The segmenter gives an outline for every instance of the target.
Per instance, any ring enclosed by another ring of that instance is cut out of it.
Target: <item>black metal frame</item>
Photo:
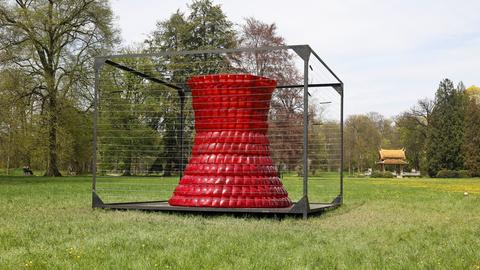
[[[344,178],[343,174],[344,168],[344,140],[343,136],[344,108],[344,84],[339,78],[318,55],[313,51],[309,45],[292,45],[286,46],[228,49],[185,51],[176,52],[170,51],[155,53],[109,55],[96,57],[94,63],[95,79],[93,135],[93,156],[92,207],[96,208],[129,210],[128,209],[159,211],[206,212],[239,213],[289,214],[301,214],[305,219],[309,214],[320,212],[340,206],[343,202],[344,192]],[[147,80],[167,86],[178,91],[180,102],[180,136],[182,156],[183,156],[184,108],[186,90],[180,86],[168,82],[115,62],[114,60],[122,58],[157,57],[166,56],[200,54],[212,53],[212,54],[252,52],[259,51],[267,51],[290,50],[294,51],[304,62],[303,74],[305,83],[294,85],[280,85],[276,88],[304,88],[304,113],[303,118],[304,122],[303,145],[303,197],[289,208],[223,208],[189,207],[170,206],[166,201],[134,202],[122,203],[104,203],[96,191],[97,130],[99,73],[104,64],[129,72]],[[341,149],[340,158],[340,188],[338,196],[331,203],[309,203],[308,194],[308,112],[308,105],[309,89],[318,87],[332,87],[340,96],[340,145]],[[309,61],[312,54],[337,81],[336,83],[308,84]]]

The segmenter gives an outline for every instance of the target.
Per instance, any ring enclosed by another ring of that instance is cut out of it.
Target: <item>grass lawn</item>
[[[209,216],[128,211],[91,210],[90,177],[65,177],[57,179],[40,177],[0,177],[0,269],[228,269],[389,269],[480,269],[480,179],[403,179],[346,179],[345,185],[346,193],[345,204],[338,209],[305,220],[289,217],[282,219],[250,217],[237,217],[225,215]],[[284,184],[288,187],[297,183],[287,179]],[[318,189],[329,187],[319,184]],[[468,197],[462,194],[469,191]]]

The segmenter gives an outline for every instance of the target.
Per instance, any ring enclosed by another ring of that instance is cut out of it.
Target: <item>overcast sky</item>
[[[317,1],[297,0],[293,1],[267,0],[214,0],[234,23],[241,24],[246,17],[252,16],[268,23],[275,22],[278,26],[278,31],[286,40],[288,44],[308,44],[323,58],[345,83],[346,114],[350,115],[375,111],[387,116],[393,116],[411,107],[418,99],[426,97],[432,98],[440,80],[444,78],[450,78],[456,83],[461,80],[467,85],[480,85],[480,0],[447,1],[437,0],[401,0],[391,1],[369,0]],[[112,7],[117,17],[117,24],[121,30],[125,45],[143,41],[154,28],[156,21],[167,19],[177,9],[186,10],[186,4],[191,1],[175,0],[112,0]]]

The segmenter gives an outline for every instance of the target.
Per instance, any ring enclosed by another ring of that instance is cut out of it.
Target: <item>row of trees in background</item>
[[[109,53],[120,45],[118,32],[113,25],[113,16],[108,1],[92,0],[17,0],[0,2],[0,168],[15,168],[27,166],[51,176],[59,176],[61,170],[82,173],[91,171],[92,158],[93,56]],[[435,177],[440,170],[469,170],[472,175],[480,175],[480,108],[480,89],[476,87],[465,88],[461,82],[457,87],[448,79],[440,83],[434,100],[422,99],[409,110],[393,118],[387,118],[377,113],[349,116],[345,122],[345,167],[351,174],[375,167],[379,148],[405,148],[410,166]],[[270,46],[285,45],[285,40],[276,33],[276,25],[249,18],[238,28],[228,19],[219,6],[208,0],[195,0],[185,12],[177,11],[166,20],[159,22],[141,48],[119,48],[123,52],[178,50]],[[146,115],[133,119],[127,115],[115,115],[120,121],[102,122],[104,126],[122,129],[120,133],[110,130],[111,137],[118,137],[109,144],[139,144],[155,146],[155,156],[147,171],[163,171],[167,176],[185,160],[176,153],[180,143],[172,133],[178,125],[178,110],[172,108],[179,104],[163,104],[161,109],[154,107],[176,93],[172,91],[158,91],[161,95],[147,98],[135,88],[142,86],[145,92],[153,89],[147,82],[119,74],[110,84],[123,89],[124,93],[115,93],[111,100],[117,103],[102,104],[114,108],[133,108],[131,104],[151,108],[150,122],[138,120]],[[179,56],[164,62],[133,62],[126,65],[154,68],[169,80],[179,82],[196,72],[208,73],[218,71],[219,63],[227,67],[278,79],[278,84],[298,84],[302,80],[289,53],[257,54],[228,58],[209,55]],[[272,127],[281,127],[286,131],[271,142],[285,148],[274,157],[288,170],[294,170],[302,161],[291,157],[301,157],[300,149],[301,137],[296,141],[285,143],[291,136],[302,132],[298,124],[303,114],[302,89],[282,89],[274,92],[270,118]],[[338,139],[331,130],[337,129],[339,123],[323,121],[320,108],[313,107],[308,109],[312,122],[319,127],[311,129],[311,137],[334,145]],[[125,174],[132,173],[134,161],[131,154],[142,149],[133,145],[129,151],[108,147],[103,149],[108,157],[106,169],[111,169],[121,163]],[[132,142],[126,135],[132,123],[146,128],[141,132],[157,134],[153,140]],[[313,169],[335,170],[339,166],[330,160],[316,157],[312,154],[311,165]],[[187,114],[187,126],[192,126],[192,114]],[[316,151],[331,152],[335,149],[312,149]],[[190,68],[178,68],[187,62]]]
[[[88,0],[57,0],[43,1],[17,0],[0,2],[0,79],[1,83],[0,136],[1,166],[8,168],[23,165],[44,169],[49,176],[60,176],[60,168],[68,168],[79,172],[89,169],[89,153],[91,137],[90,109],[92,105],[92,60],[94,56],[106,51],[116,43],[116,33],[112,24],[113,16],[108,2]]]
[[[83,174],[91,170],[93,86],[93,56],[107,54],[120,45],[118,32],[113,25],[113,16],[108,1],[90,0],[17,0],[0,2],[0,167],[9,169],[25,166],[44,171],[46,176],[61,176],[60,170]],[[214,5],[211,0],[198,0],[189,5],[186,13],[177,11],[164,21],[160,21],[142,47],[133,50],[151,52],[166,50],[190,50],[220,48],[234,48],[240,46],[258,47],[272,45],[284,45],[284,39],[276,34],[276,24],[267,24],[252,18],[247,19],[237,30],[218,5]],[[228,59],[231,65],[244,71],[278,78],[282,84],[297,83],[300,77],[289,54],[276,55],[256,54],[243,59]],[[178,119],[164,115],[155,123],[150,123],[152,130],[165,131],[158,142],[158,157],[151,167],[162,167],[167,175],[181,162],[176,154],[179,143],[170,132],[178,125]],[[170,81],[181,81],[190,75],[191,71],[207,73],[217,65],[207,63],[212,60],[212,55],[196,55],[191,59],[184,55],[163,64],[155,63],[157,68],[174,71],[167,76]],[[298,104],[301,100],[300,92],[285,89],[275,93],[273,108],[278,123],[292,124],[302,112]],[[131,77],[111,83],[121,87],[125,86],[127,92],[133,89]],[[129,102],[127,95],[119,95],[122,103],[111,106],[123,106]],[[191,63],[190,69],[175,67],[187,60]],[[225,61],[224,56],[217,56],[216,63]],[[292,121],[286,121],[277,115],[283,115]],[[120,161],[125,164],[129,160],[128,156]],[[133,49],[119,49],[125,53]],[[103,123],[110,126],[115,123]],[[286,152],[284,159],[289,159]],[[127,167],[126,174],[131,173]]]
[[[386,148],[402,148],[398,131],[395,127],[394,121],[383,116],[376,112],[372,112],[364,115],[354,115],[347,117],[344,124],[345,158],[345,167],[349,173],[361,173],[370,168],[375,168],[375,162],[378,161],[378,151],[381,147]]]
[[[423,100],[409,112],[403,115],[404,126],[399,122],[399,127],[403,132],[404,138],[410,142],[414,142],[409,152],[416,156],[420,167],[427,171],[430,176],[435,176],[442,170],[455,171],[468,170],[471,175],[480,176],[480,149],[479,142],[480,136],[478,132],[480,128],[480,88],[473,86],[466,89],[461,81],[456,88],[451,80],[445,79],[440,84],[433,101]],[[419,134],[412,134],[411,128],[416,129]]]
[[[233,29],[233,25],[224,15],[219,6],[214,6],[208,1],[198,1],[189,6],[188,13],[177,11],[169,19],[159,22],[155,30],[145,42],[147,52],[171,50],[193,50],[219,48],[277,46],[285,45],[284,39],[277,34],[275,24],[267,24],[249,17],[237,32]],[[278,84],[284,85],[301,83],[302,78],[295,67],[292,55],[285,51],[278,52],[263,52],[236,54],[209,54],[179,55],[154,59],[155,65],[154,75],[180,86],[192,75],[216,73],[248,73],[275,78]],[[179,124],[179,110],[178,93],[163,88],[164,99],[173,101],[168,107],[170,112],[159,118],[155,130],[161,139],[158,143],[160,151],[154,151],[157,157],[153,162],[146,157],[136,160],[133,172],[147,172],[163,171],[164,176],[169,176],[174,171],[180,170],[187,162],[186,158],[192,138],[193,120],[191,108],[186,100],[184,137],[187,146],[182,153],[178,134]],[[272,144],[282,147],[282,151],[276,151],[274,155],[278,163],[287,170],[294,170],[301,161],[302,128],[299,124],[303,116],[303,89],[299,88],[285,89],[274,91],[270,112],[271,130],[282,130],[288,132],[275,134],[272,139]],[[103,170],[116,168],[116,172],[123,170],[125,175],[130,174],[132,161],[129,154],[116,149],[100,148],[101,152],[110,158]],[[145,63],[130,63],[123,63],[128,66],[136,66],[145,71]],[[110,142],[126,143],[120,136],[114,140],[109,137]],[[119,89],[126,89],[117,84],[112,90],[117,93]],[[312,106],[309,114],[316,115],[316,108]],[[151,168],[147,171],[143,163],[151,163]],[[138,103],[137,107],[146,105]],[[115,111],[112,106],[109,111]],[[134,144],[130,148],[137,148]],[[135,110],[132,106],[129,110]]]
[[[411,109],[391,119],[387,119],[376,113],[371,113],[364,115],[354,115],[347,118],[345,124],[345,136],[346,166],[350,172],[362,172],[368,168],[375,168],[375,163],[378,159],[378,149],[383,148],[405,148],[407,159],[409,163],[408,168],[419,170],[433,177],[448,172],[452,175],[459,171],[468,171],[469,175],[480,176],[480,88],[473,86],[466,89],[462,82],[455,87],[453,82],[445,78],[440,84],[434,100],[424,99],[419,100]]]

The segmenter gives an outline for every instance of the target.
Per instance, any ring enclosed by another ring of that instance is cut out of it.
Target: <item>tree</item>
[[[273,150],[272,153],[275,160],[288,170],[292,170],[302,162],[302,154],[303,128],[301,124],[303,117],[303,88],[285,88],[275,90],[272,96],[271,108],[269,118],[270,122],[271,142]],[[295,66],[293,55],[286,50],[281,50],[277,51],[262,51],[246,52],[239,55],[233,60],[242,71],[260,76],[265,76],[276,80],[278,85],[298,84],[302,83],[302,77]],[[239,43],[240,47],[255,48],[269,46],[285,46],[285,39],[277,33],[277,27],[275,23],[269,24],[253,18],[247,18],[241,28],[239,36]],[[318,157],[312,156],[313,164],[318,164]],[[312,107],[313,111],[309,112],[312,116],[316,114],[316,110]],[[280,151],[275,151],[275,146],[281,147]],[[311,132],[317,132],[321,129],[315,128]]]
[[[367,114],[368,118],[374,122],[376,127],[380,134],[381,138],[381,148],[398,148],[402,147],[400,143],[398,131],[396,127],[394,122],[390,119],[386,118],[382,115],[376,112],[371,112]]]
[[[381,146],[381,135],[374,121],[365,115],[352,115],[347,118],[345,122],[345,162],[347,163],[350,174],[356,170],[360,172],[369,167],[373,167],[378,158],[378,151]]]
[[[1,64],[5,67],[17,68],[29,76],[35,81],[35,85],[23,95],[38,97],[42,103],[45,125],[48,130],[48,158],[46,176],[60,176],[58,161],[58,144],[59,116],[62,102],[66,99],[85,95],[85,91],[91,83],[92,79],[88,76],[92,61],[92,57],[107,47],[111,47],[115,40],[115,33],[112,26],[113,16],[107,1],[93,0],[15,0],[17,1],[0,2],[0,44],[2,52]],[[78,99],[76,106],[85,106],[84,100]]]
[[[471,172],[472,176],[480,176],[480,133],[479,135],[480,127],[480,88],[473,86],[467,89],[468,98],[465,119],[465,129],[463,150],[465,159],[465,167]]]
[[[31,82],[27,76],[15,69],[4,69],[0,71],[0,150],[2,159],[0,162],[2,167],[7,169],[7,173],[9,173],[10,168],[22,166],[32,166],[30,157],[26,151],[33,142],[31,126],[30,124],[34,118],[31,97],[26,96],[20,98],[18,93],[22,93],[23,89],[29,87]]]
[[[472,86],[471,86],[465,90],[467,94],[469,97],[474,99],[478,102],[480,102],[480,87],[474,85]]]
[[[59,161],[60,159],[59,166],[67,170],[71,174],[83,174],[91,169],[93,137],[92,139],[93,116],[93,112],[81,109],[80,110],[72,100],[62,101],[59,117]]]
[[[426,144],[428,133],[430,118],[434,105],[434,101],[427,99],[421,99],[408,111],[403,113],[396,117],[395,122],[399,135],[400,145],[405,148],[407,160],[409,161],[409,166],[423,171],[427,169]]]
[[[311,128],[309,131],[309,170],[313,176],[317,170],[330,172],[340,169],[339,155],[340,151],[340,141],[339,134],[340,126],[337,121],[321,120],[310,117],[311,124]]]
[[[178,10],[166,21],[157,22],[156,28],[145,42],[148,46],[148,51],[171,50],[177,51],[184,50],[214,49],[223,48],[232,48],[236,47],[236,34],[233,28],[233,23],[231,23],[223,12],[220,5],[214,5],[211,0],[195,0],[192,4],[188,6],[188,15]],[[216,57],[208,54],[193,55],[203,61],[206,58]]]
[[[464,123],[466,99],[464,86],[461,83],[455,88],[452,81],[448,79],[444,79],[440,84],[435,97],[435,105],[429,118],[429,125],[427,137],[426,154],[428,162],[428,172],[430,176],[436,176],[437,172],[442,169],[455,170],[464,169],[463,145],[464,139],[465,121]]]
[[[166,21],[158,22],[155,30],[145,42],[149,52],[162,51],[170,51],[230,48],[236,47],[236,36],[233,26],[221,9],[220,5],[215,5],[209,0],[197,0],[188,6],[188,15],[178,10]],[[183,86],[188,78],[193,75],[215,73],[231,70],[230,62],[224,55],[216,54],[195,54],[193,55],[179,55],[165,58],[157,63],[157,69],[163,77],[176,84]],[[184,163],[185,156],[179,156],[180,142],[177,135],[179,127],[179,106],[178,102],[172,102],[166,115],[158,118],[162,120],[160,124],[164,129],[163,140],[164,152],[154,161],[154,166],[160,167],[164,163],[164,175],[169,176],[174,168],[183,169],[177,167]],[[186,122],[187,130],[193,127],[192,111],[187,111]],[[170,90],[170,96],[165,96],[165,100],[178,100],[178,94]],[[186,136],[191,136],[191,132],[184,132]],[[186,138],[187,142],[192,138]]]
[[[425,150],[426,130],[424,130],[423,126],[418,124],[417,119],[408,112],[400,114],[396,119],[396,124],[400,135],[400,139],[401,145],[405,148],[406,156],[410,167],[417,169],[422,170],[426,167]]]
[[[278,85],[299,84],[303,79],[295,65],[293,55],[286,50],[278,51],[263,51],[247,52],[238,59],[240,64],[241,68],[250,73],[275,79]],[[253,18],[247,18],[241,28],[239,43],[241,47],[255,48],[269,46],[282,46],[286,45],[284,38],[277,33],[277,27],[275,23],[269,24]],[[277,89],[274,93],[273,97],[272,110],[275,114],[296,113],[303,113],[303,89],[299,88],[292,88],[288,89]]]
[[[121,171],[124,176],[128,176],[149,171],[149,165],[153,162],[152,158],[161,153],[161,135],[165,131],[157,124],[161,122],[158,118],[164,115],[163,111],[172,107],[164,101],[163,95],[169,91],[162,86],[151,82],[129,72],[106,66],[103,71],[104,77],[101,88],[99,110],[100,115],[97,126],[99,156],[100,164],[99,168],[101,173],[112,171],[116,172]],[[154,64],[149,59],[138,58],[117,59],[118,64],[138,69],[144,68],[150,71]],[[135,50],[122,49],[122,53],[131,53]]]

